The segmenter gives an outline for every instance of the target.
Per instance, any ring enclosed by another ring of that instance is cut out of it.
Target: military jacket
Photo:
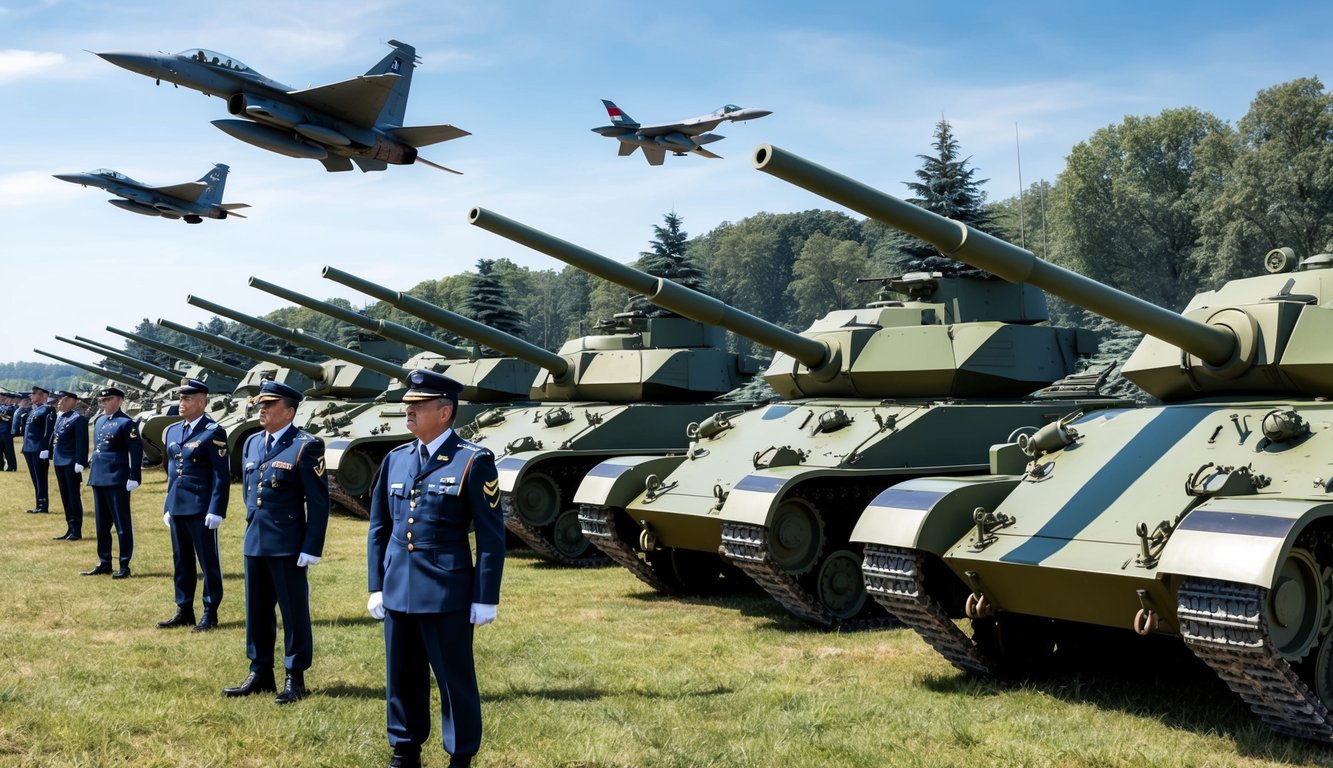
[[[13,417],[11,421],[11,432],[14,437],[23,437],[25,430],[27,417],[32,407],[15,406]]]
[[[165,434],[167,487],[164,510],[174,516],[187,516],[209,514],[225,517],[229,499],[230,475],[226,430],[208,417],[202,415],[192,431],[186,421],[168,427]]]
[[[422,466],[417,454],[418,440],[390,451],[381,467],[372,493],[368,539],[369,590],[382,592],[385,609],[413,613],[436,613],[465,610],[473,603],[498,604],[505,552],[505,533],[494,455],[485,447],[463,440],[454,432]],[[475,565],[469,541],[469,528],[475,528],[476,552]]]
[[[73,410],[57,416],[52,436],[51,459],[54,466],[88,465],[89,439],[87,418]]]
[[[12,405],[0,405],[0,437],[12,437],[14,433],[12,432],[13,420],[17,407]]]
[[[109,486],[124,485],[129,479],[141,483],[142,445],[137,423],[120,410],[110,416],[102,415],[97,418],[94,427],[93,450],[88,481],[89,486]]]
[[[261,431],[248,438],[243,449],[243,477],[247,524],[243,552],[247,556],[293,556],[303,553],[319,557],[322,553],[327,525],[329,503],[324,461],[325,446],[322,440],[301,430],[293,425],[286,430],[269,451],[264,449],[267,432]]]
[[[24,425],[22,452],[27,453],[37,453],[49,449],[56,413],[54,408],[48,404],[33,407],[29,412]]]

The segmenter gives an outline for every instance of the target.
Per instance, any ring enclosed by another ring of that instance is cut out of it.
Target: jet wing
[[[705,116],[670,124],[653,125],[640,127],[636,130],[640,135],[654,137],[677,132],[689,136],[697,135],[716,128],[720,123],[722,119]]]
[[[287,97],[302,105],[362,128],[372,129],[395,83],[402,75],[387,74],[359,76],[353,79],[322,86],[287,92]]]
[[[195,203],[204,190],[210,186],[198,181],[159,187],[146,187],[150,190],[159,194]]]
[[[707,157],[717,159],[722,159],[721,156],[714,153],[701,147],[699,147],[692,151],[695,153]]]
[[[445,124],[429,126],[401,127],[389,130],[388,133],[400,141],[413,147],[420,147],[455,139],[470,135],[470,132],[458,128],[452,125]]]

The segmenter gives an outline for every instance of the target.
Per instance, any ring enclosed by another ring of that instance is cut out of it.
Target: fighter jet
[[[287,156],[320,160],[328,171],[351,171],[354,162],[363,172],[385,170],[388,164],[407,165],[417,161],[444,171],[460,173],[417,156],[419,147],[471,135],[451,125],[403,127],[403,122],[413,71],[419,60],[412,46],[390,39],[391,52],[364,75],[336,83],[298,90],[263,76],[232,57],[204,49],[190,49],[177,54],[110,52],[95,54],[130,71],[189,88],[226,100],[229,113],[243,119],[219,119],[211,123],[238,140]]]
[[[154,187],[130,178],[114,170],[99,169],[85,173],[56,174],[55,178],[68,182],[104,189],[117,196],[108,202],[116,207],[139,214],[183,220],[192,224],[200,223],[203,218],[222,219],[232,216],[246,218],[235,209],[251,207],[244,203],[221,203],[229,166],[217,163],[212,169],[197,181],[159,187]]]
[[[767,110],[741,107],[729,104],[709,114],[674,123],[644,126],[633,120],[611,101],[602,99],[613,125],[590,129],[597,134],[619,140],[619,156],[628,156],[641,148],[650,166],[662,165],[667,150],[680,157],[690,152],[712,158],[721,158],[702,146],[726,137],[708,132],[723,122],[734,122],[761,118],[772,113]]]

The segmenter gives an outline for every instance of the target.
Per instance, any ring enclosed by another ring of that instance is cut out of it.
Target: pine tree
[[[971,157],[960,158],[960,147],[947,120],[941,119],[935,127],[933,147],[936,155],[917,155],[923,162],[922,168],[914,172],[919,182],[908,182],[907,187],[916,195],[908,201],[930,211],[959,221],[982,231],[991,232],[992,222],[985,205],[986,194],[981,187],[988,179],[975,180],[976,169],[967,167]],[[908,268],[951,266],[964,267],[960,262],[943,259],[935,248],[916,238],[903,236],[899,244],[900,264]]]
[[[665,278],[683,286],[706,293],[707,274],[686,253],[689,236],[681,227],[683,220],[673,211],[664,215],[665,226],[654,225],[654,237],[650,244],[651,251],[641,252],[637,264],[638,268],[656,277]],[[652,304],[643,295],[633,295],[627,302],[626,311],[640,312],[648,316],[668,316],[674,314]]]
[[[504,286],[494,272],[495,260],[479,259],[477,263],[477,273],[472,281],[469,292],[463,303],[464,314],[474,320],[495,329],[522,338],[524,327],[522,315],[514,309]]]

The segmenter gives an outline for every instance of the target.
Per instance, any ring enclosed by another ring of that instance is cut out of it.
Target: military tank
[[[130,356],[107,345],[77,336],[73,339],[56,335],[57,340],[92,352],[113,361],[129,370],[138,371],[144,375],[140,385],[134,392],[127,391],[123,411],[133,417],[143,410],[152,410],[161,402],[171,399],[174,387],[178,386],[180,377],[179,373]],[[150,464],[160,463],[161,456],[154,457],[150,454],[144,459]]]
[[[464,385],[458,406],[458,422],[465,423],[494,404],[527,398],[530,383],[537,373],[537,367],[516,358],[477,358],[475,351],[452,345],[393,322],[373,318],[299,293],[251,276],[250,285],[286,300],[356,326],[389,340],[412,345],[424,350],[403,364],[406,369],[426,369],[447,374]],[[378,398],[363,407],[344,412],[322,423],[319,434],[325,439],[330,494],[343,505],[368,517],[370,492],[375,474],[385,455],[396,446],[416,438],[406,427],[406,411],[401,399],[407,387],[392,383]]]
[[[258,393],[263,380],[274,380],[288,385],[299,391],[307,391],[315,386],[315,381],[325,375],[325,368],[317,363],[271,352],[236,342],[226,337],[209,333],[164,319],[157,319],[156,324],[160,327],[191,337],[217,348],[258,362],[247,370],[229,396],[211,400],[211,415],[227,431],[231,471],[234,477],[240,477],[242,448],[246,439],[260,429],[256,412],[249,400]]]
[[[101,376],[111,382],[123,385],[128,388],[127,393],[131,390],[137,393],[146,386],[144,381],[122,373],[98,366],[83,363],[48,352],[34,348],[35,353],[84,370],[97,376]]]
[[[459,425],[459,434],[492,450],[496,456],[507,529],[546,559],[570,566],[605,565],[608,560],[583,537],[572,497],[588,471],[604,459],[619,455],[658,455],[686,448],[685,426],[724,411],[742,410],[752,404],[712,400],[740,386],[756,369],[748,359],[723,351],[721,332],[682,318],[623,315],[597,329],[598,333],[566,342],[557,354],[403,293],[391,290],[333,268],[325,268],[324,276],[378,298],[405,312],[543,369],[531,384],[531,403],[496,406]]]
[[[862,309],[833,311],[799,335],[692,291],[546,235],[482,209],[472,209],[473,223],[521,242],[642,295],[661,307],[725,328],[777,352],[763,378],[784,400],[755,411],[727,414],[689,426],[687,451],[667,457],[616,457],[594,468],[577,493],[585,535],[607,554],[659,591],[708,591],[726,564],[742,570],[798,618],[825,626],[864,628],[887,623],[884,613],[866,599],[859,572],[860,556],[849,544],[849,535],[864,505],[885,487],[912,477],[942,473],[975,474],[987,471],[989,446],[1009,439],[1016,430],[1038,427],[1078,408],[1098,408],[1121,402],[1098,397],[1088,388],[1062,388],[1058,397],[1026,397],[1032,391],[1075,373],[1075,363],[1095,349],[1087,332],[1048,326],[1044,294],[970,271],[916,273],[880,280],[892,294]]]
[[[228,413],[233,401],[231,394],[247,370],[187,350],[134,333],[107,326],[107,330],[146,347],[170,356],[175,360],[180,374],[178,380],[188,378],[201,381],[217,394],[210,398],[206,413],[215,420],[221,419]],[[164,433],[169,426],[180,421],[176,402],[169,398],[163,398],[153,402],[152,407],[141,409],[134,417],[139,425],[139,432],[146,457],[157,458],[151,464],[159,463],[165,455]]]
[[[1272,730],[1303,738],[1333,743],[1333,604],[1333,486],[1328,468],[1333,386],[1326,328],[1333,327],[1333,256],[1317,255],[1298,263],[1292,249],[1278,248],[1264,256],[1265,273],[1198,294],[1179,315],[1046,262],[1022,249],[921,210],[774,147],[760,146],[755,166],[930,242],[943,253],[1016,282],[1031,284],[1146,334],[1121,373],[1164,405],[1086,414],[1048,426],[1009,449],[1023,454],[1007,476],[990,477],[991,492],[979,494],[948,479],[926,479],[894,489],[873,502],[856,536],[866,543],[865,579],[873,594],[962,670],[990,675],[1044,660],[1058,650],[1062,631],[1092,625],[1180,637]],[[971,637],[949,620],[955,613],[970,617]]]

